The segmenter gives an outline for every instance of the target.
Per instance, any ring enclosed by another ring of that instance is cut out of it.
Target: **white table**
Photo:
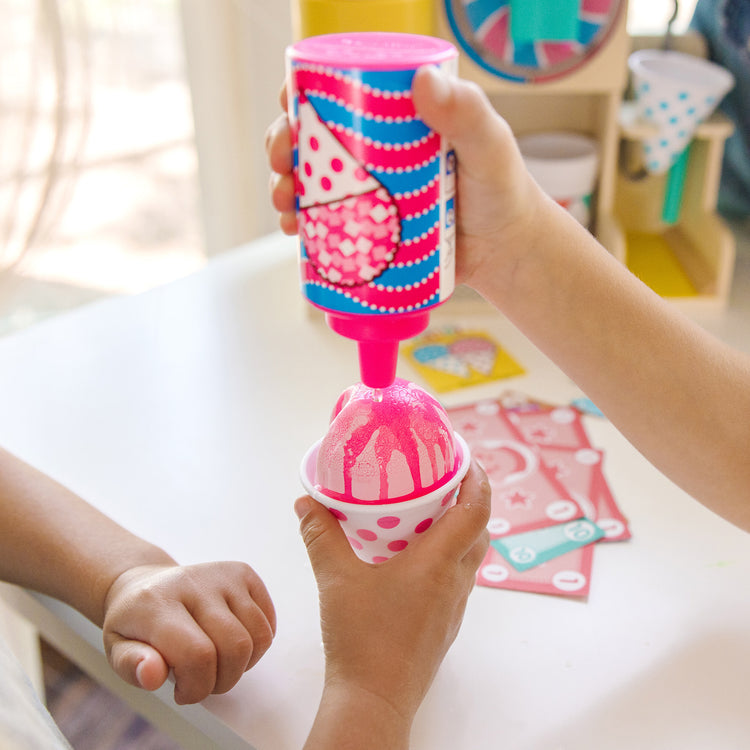
[[[323,431],[338,393],[358,378],[354,345],[328,330],[320,318],[309,314],[298,292],[293,241],[277,234],[215,260],[197,274],[137,297],[107,300],[44,323],[0,342],[0,443],[59,480],[129,528],[161,545],[183,563],[234,558],[249,562],[266,581],[278,609],[278,635],[270,652],[231,692],[192,707],[175,707],[168,688],[153,695],[124,686],[103,662],[99,631],[70,609],[46,598],[19,591],[15,602],[52,642],[191,748],[282,750],[301,747],[317,707],[323,668],[315,584],[291,506],[301,491],[296,469],[303,452]],[[644,461],[607,422],[592,420],[587,424],[595,443],[606,451],[605,472],[633,529],[632,541],[597,547],[588,602],[477,587],[470,599],[463,627],[417,717],[413,734],[414,749],[528,750],[632,748],[747,748],[750,744],[750,594],[750,539],[688,498]],[[530,372],[526,377],[450,394],[449,405],[494,395],[508,386],[563,403],[579,393],[572,384],[496,313],[451,302],[434,319],[477,326],[493,333]],[[733,306],[725,313],[699,313],[702,322],[737,345],[750,350],[750,253],[739,256]],[[400,374],[413,376],[402,361]]]

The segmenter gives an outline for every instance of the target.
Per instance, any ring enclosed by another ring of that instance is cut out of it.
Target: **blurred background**
[[[266,194],[268,174],[263,153],[263,132],[278,111],[278,93],[283,77],[283,50],[292,38],[290,3],[256,0],[11,0],[0,0],[0,250],[0,336],[48,316],[107,295],[136,293],[200,269],[209,257],[277,228]],[[629,23],[632,33],[663,33],[674,8],[671,0],[630,0]],[[674,31],[686,28],[696,0],[682,0]]]
[[[278,111],[278,93],[283,77],[283,50],[291,36],[288,4],[239,0],[0,0],[0,269],[0,336],[44,317],[106,295],[139,292],[196,270],[213,254],[276,228],[267,198],[267,173],[263,158],[263,130]]]

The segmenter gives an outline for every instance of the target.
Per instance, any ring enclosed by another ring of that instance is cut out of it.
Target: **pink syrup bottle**
[[[449,298],[455,285],[455,157],[448,144],[416,116],[411,97],[411,82],[418,67],[430,64],[455,73],[458,53],[450,42],[428,36],[383,32],[355,32],[309,37],[287,48],[289,115],[293,134],[300,248],[301,291],[310,303],[324,311],[330,329],[358,342],[361,382],[373,388],[384,388],[394,383],[399,342],[423,332],[429,322],[429,311]]]

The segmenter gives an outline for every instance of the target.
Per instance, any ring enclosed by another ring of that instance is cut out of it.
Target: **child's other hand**
[[[282,89],[280,101],[284,114],[280,115],[267,129],[265,137],[265,144],[268,161],[272,171],[270,186],[270,190],[272,205],[280,214],[279,222],[282,230],[287,234],[292,235],[297,233],[297,226],[295,192],[295,186],[293,174],[292,141],[289,122],[286,114],[287,108],[286,90]]]
[[[105,650],[112,669],[128,683],[150,690],[159,689],[172,669],[175,681],[174,697],[178,705],[199,702],[212,693],[225,693],[257,662],[269,647],[275,633],[276,621],[272,602],[262,581],[248,565],[238,562],[216,562],[188,566],[166,565],[144,565],[127,570],[115,580],[106,598],[103,631]]]
[[[300,530],[309,555],[319,588],[322,632],[326,656],[325,692],[373,698],[395,708],[406,722],[410,722],[422,700],[444,656],[458,633],[468,597],[474,585],[476,571],[488,550],[489,536],[486,527],[490,511],[490,488],[483,471],[473,462],[460,488],[458,501],[429,531],[387,562],[375,565],[360,561],[353,552],[338,522],[323,506],[306,497],[298,499],[295,509],[301,517]]]

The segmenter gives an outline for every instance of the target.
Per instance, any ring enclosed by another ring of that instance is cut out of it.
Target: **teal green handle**
[[[688,145],[679,156],[668,172],[662,209],[662,220],[669,225],[675,224],[679,218],[681,210],[685,179],[690,155],[691,145]]]

